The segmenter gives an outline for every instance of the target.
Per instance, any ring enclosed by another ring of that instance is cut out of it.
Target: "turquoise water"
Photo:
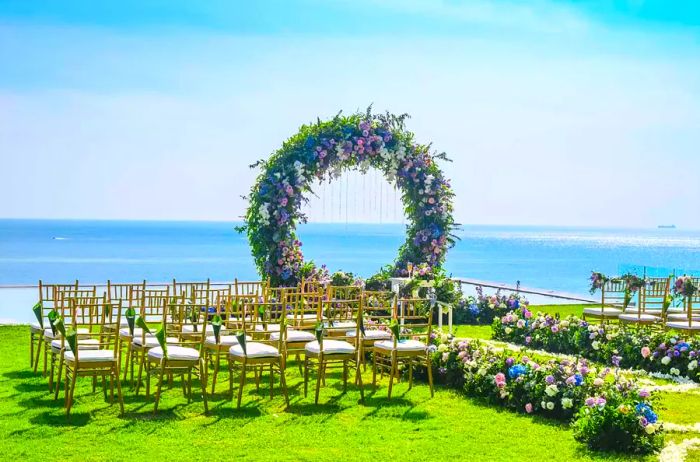
[[[77,279],[88,282],[149,280],[153,281],[210,279],[219,281],[257,278],[245,236],[235,233],[233,222],[152,222],[130,221],[32,220],[0,220],[0,285],[36,283],[40,279],[49,282],[62,282]],[[700,232],[668,229],[643,230],[504,226],[465,226],[459,233],[462,240],[448,254],[447,269],[456,276],[510,283],[520,280],[523,285],[582,294],[586,292],[589,272],[594,269],[607,273],[615,273],[632,265],[663,267],[662,272],[675,268],[700,270]],[[341,269],[367,276],[384,264],[391,262],[404,238],[403,225],[329,224],[306,224],[299,229],[305,256],[327,264],[332,269]]]

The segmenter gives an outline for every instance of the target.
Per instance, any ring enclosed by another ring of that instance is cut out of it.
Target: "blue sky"
[[[663,222],[700,229],[700,49],[700,1],[661,1],[447,1],[403,0],[211,2],[157,1],[38,1],[0,1],[0,154],[6,174],[0,184],[0,217],[203,219],[236,219],[246,206],[239,196],[246,193],[257,174],[246,166],[272,152],[304,122],[374,105],[376,109],[411,113],[410,127],[420,139],[447,153],[455,161],[444,166],[456,189],[456,215],[461,223],[653,226]],[[378,219],[357,199],[345,204],[352,222]],[[318,200],[312,204],[311,217],[318,220],[343,220],[327,210],[340,205]],[[349,197],[369,194],[358,177],[348,177]],[[330,198],[343,190],[340,183],[324,190]],[[395,219],[395,213],[385,211],[384,220]]]

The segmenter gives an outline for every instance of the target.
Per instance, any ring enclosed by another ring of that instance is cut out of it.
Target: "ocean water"
[[[217,281],[258,278],[245,236],[237,233],[233,222],[156,222],[134,221],[32,220],[0,220],[0,285],[34,284],[40,279],[46,282],[64,282],[78,279],[87,283],[147,280],[155,281],[211,279]],[[671,229],[612,229],[498,226],[465,226],[458,233],[461,239],[448,255],[446,269],[455,276],[513,284],[518,280],[525,286],[582,294],[586,293],[589,271],[595,270],[610,274],[621,272],[634,266],[649,265],[648,274],[700,269],[700,232]],[[327,264],[331,270],[340,269],[367,277],[394,259],[397,249],[404,240],[404,227],[399,224],[309,224],[299,227],[305,258]]]

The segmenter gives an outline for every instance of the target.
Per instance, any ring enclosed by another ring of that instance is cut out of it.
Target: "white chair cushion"
[[[36,332],[40,332],[43,330],[41,326],[38,322],[33,322],[35,323],[31,323],[30,326],[31,331]]]
[[[355,352],[355,347],[351,344],[345,341],[328,339],[323,339],[323,354],[347,354]],[[321,352],[319,341],[315,340],[306,344],[305,349],[308,352],[318,354]]]
[[[221,335],[220,338],[219,345],[228,346],[235,345],[239,343],[237,337],[234,335]],[[206,337],[205,344],[210,345],[217,345],[216,340],[214,335]],[[248,341],[252,340],[252,338],[246,335],[246,340]]]
[[[145,340],[146,342],[146,348],[151,348],[159,346],[158,339],[154,336],[146,336]],[[142,336],[137,336],[139,337],[134,337],[132,341],[133,345],[140,347],[142,346],[143,340]],[[179,340],[174,337],[169,337],[165,339],[167,344],[177,344]]]
[[[56,339],[61,337],[61,336],[60,332],[56,332],[55,336],[50,328],[44,330],[44,337],[48,339]],[[90,333],[90,332],[88,328],[78,328],[77,330],[77,334],[80,335],[85,335]]]
[[[306,342],[315,340],[315,335],[311,332],[307,331],[299,330],[288,329],[286,341],[291,343],[298,342]],[[270,334],[270,340],[279,340],[280,336],[280,332],[274,332]]]
[[[667,316],[667,320],[672,321],[687,321],[688,317],[686,312],[682,313],[669,313]],[[697,312],[693,311],[692,318],[694,320],[700,320],[700,313],[695,313]]]
[[[256,324],[255,326],[255,330],[258,331],[275,332],[279,332],[280,330],[280,324],[267,324],[266,330],[262,324]]]
[[[356,327],[356,323],[353,321],[334,321],[332,322],[332,326],[330,326],[328,321],[324,321],[323,324],[324,327],[327,328],[329,327],[333,329],[350,329]]]
[[[240,357],[254,358],[275,357],[279,357],[279,351],[275,348],[273,346],[257,342],[246,343],[247,354],[243,352],[242,347],[238,344],[231,347],[229,351],[229,355]]]
[[[370,330],[365,330],[364,338],[370,340],[377,339],[375,340],[382,339],[391,339],[391,332],[383,330],[375,329]],[[352,330],[345,333],[349,337],[356,337],[356,330]],[[360,333],[361,337],[363,335]]]
[[[292,320],[297,319],[295,320],[310,321],[316,321],[317,319],[317,315],[315,314],[309,313],[306,313],[302,314],[297,314],[296,316],[293,314],[289,314],[287,315],[287,319]]]
[[[425,350],[426,346],[424,343],[417,340],[400,340],[397,344],[397,351],[418,351]],[[374,347],[379,349],[388,350],[394,350],[394,344],[393,340],[383,340],[375,342]]]
[[[598,316],[615,317],[622,313],[621,309],[607,307],[603,310],[599,307],[597,308],[584,308],[583,314],[594,316]]]
[[[666,322],[666,326],[671,329],[686,330],[700,330],[700,322],[694,321],[689,325],[687,321],[684,322],[680,321],[673,322]]]
[[[171,360],[190,361],[195,361],[199,360],[199,351],[193,348],[178,346],[167,346],[167,359]],[[163,350],[160,346],[150,349],[147,357],[159,360],[163,358]]]
[[[95,350],[99,349],[99,339],[78,339],[78,348],[81,350]],[[60,351],[62,346],[60,339],[56,339],[51,341],[51,347],[55,350]],[[66,343],[66,349],[69,349],[68,345]]]
[[[120,338],[127,338],[132,337],[128,328],[125,329],[120,329],[119,334],[120,334]],[[142,335],[142,330],[144,329],[135,327],[134,330],[134,337],[138,337]],[[152,334],[146,334],[149,335],[154,335]]]
[[[97,362],[116,361],[113,350],[84,350],[80,349],[78,358],[80,362]],[[71,362],[75,362],[75,356],[73,352],[67,349],[64,357],[66,361]]]
[[[185,333],[200,333],[201,335],[202,329],[202,325],[198,325],[196,330],[195,332],[194,327],[196,326],[189,324],[182,326],[182,332]],[[209,323],[206,328],[207,335],[208,334],[213,334],[213,326]]]
[[[623,313],[618,315],[618,319],[624,321],[637,322],[635,321],[650,322],[654,322],[661,321],[661,318],[647,313],[640,313],[642,314],[634,313]]]

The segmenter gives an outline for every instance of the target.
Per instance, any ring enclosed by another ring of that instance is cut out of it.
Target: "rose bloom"
[[[642,357],[646,359],[647,358],[651,355],[651,351],[650,348],[645,346],[641,349],[641,353]]]
[[[527,403],[525,406],[525,411],[528,413],[532,413],[533,411],[533,405],[531,403]]]

